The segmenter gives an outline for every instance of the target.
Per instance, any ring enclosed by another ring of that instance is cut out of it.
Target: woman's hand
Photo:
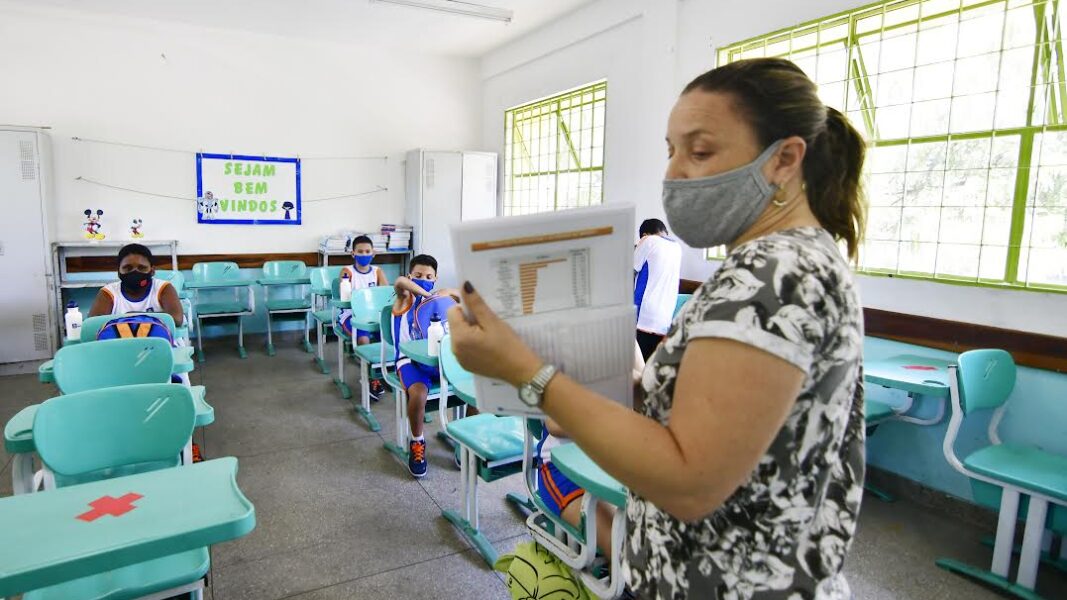
[[[460,306],[454,306],[447,312],[453,351],[463,367],[473,373],[507,382],[517,387],[531,379],[544,363],[519,337],[516,333],[491,310],[469,282],[463,285],[462,300],[470,314],[470,321]]]

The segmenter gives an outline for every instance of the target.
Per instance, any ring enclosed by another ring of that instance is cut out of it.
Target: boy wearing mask
[[[367,235],[361,235],[353,239],[351,248],[353,264],[349,266],[344,267],[339,275],[343,279],[347,274],[353,291],[373,287],[389,285],[387,279],[382,269],[376,266],[371,265],[375,255],[373,242]],[[351,310],[343,308],[338,315],[338,321],[344,331],[350,334],[356,345],[363,345],[371,343],[372,333],[360,330],[352,331],[350,326]],[[370,395],[372,399],[379,400],[384,389],[382,382],[378,380],[371,380]]]

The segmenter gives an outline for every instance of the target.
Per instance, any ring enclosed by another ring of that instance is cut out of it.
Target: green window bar
[[[719,64],[755,57],[784,57],[796,63],[818,84],[823,102],[844,112],[868,139],[869,149],[864,179],[871,210],[859,267],[863,273],[1007,288],[1067,292],[1067,62],[1063,47],[1064,15],[1059,0],[893,0],[884,1],[719,48]],[[722,258],[722,249],[709,251],[709,258]]]
[[[503,208],[505,215],[527,214],[600,204],[603,200],[604,143],[607,81],[599,81],[594,83],[553,96],[509,109],[505,113],[505,146],[504,169],[505,186]]]

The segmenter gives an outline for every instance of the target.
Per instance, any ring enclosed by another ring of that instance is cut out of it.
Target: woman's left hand
[[[484,376],[505,381],[517,387],[531,379],[544,363],[522,340],[509,325],[500,319],[468,282],[463,285],[462,300],[471,317],[466,316],[460,306],[454,306],[447,312],[453,351],[462,366],[469,371]]]

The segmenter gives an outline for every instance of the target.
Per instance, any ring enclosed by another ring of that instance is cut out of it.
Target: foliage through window
[[[606,99],[606,81],[600,81],[578,89],[510,109],[505,112],[505,149],[504,166],[505,192],[503,204],[504,215],[519,215],[601,204],[603,195],[604,143]]]
[[[861,251],[861,269],[867,272],[985,284],[1067,290],[1067,78],[1062,36],[1067,19],[1059,0],[891,0],[719,49],[719,64],[754,57],[786,57],[800,66],[818,85],[824,102],[845,112],[870,142],[864,180],[870,204],[866,241]]]

